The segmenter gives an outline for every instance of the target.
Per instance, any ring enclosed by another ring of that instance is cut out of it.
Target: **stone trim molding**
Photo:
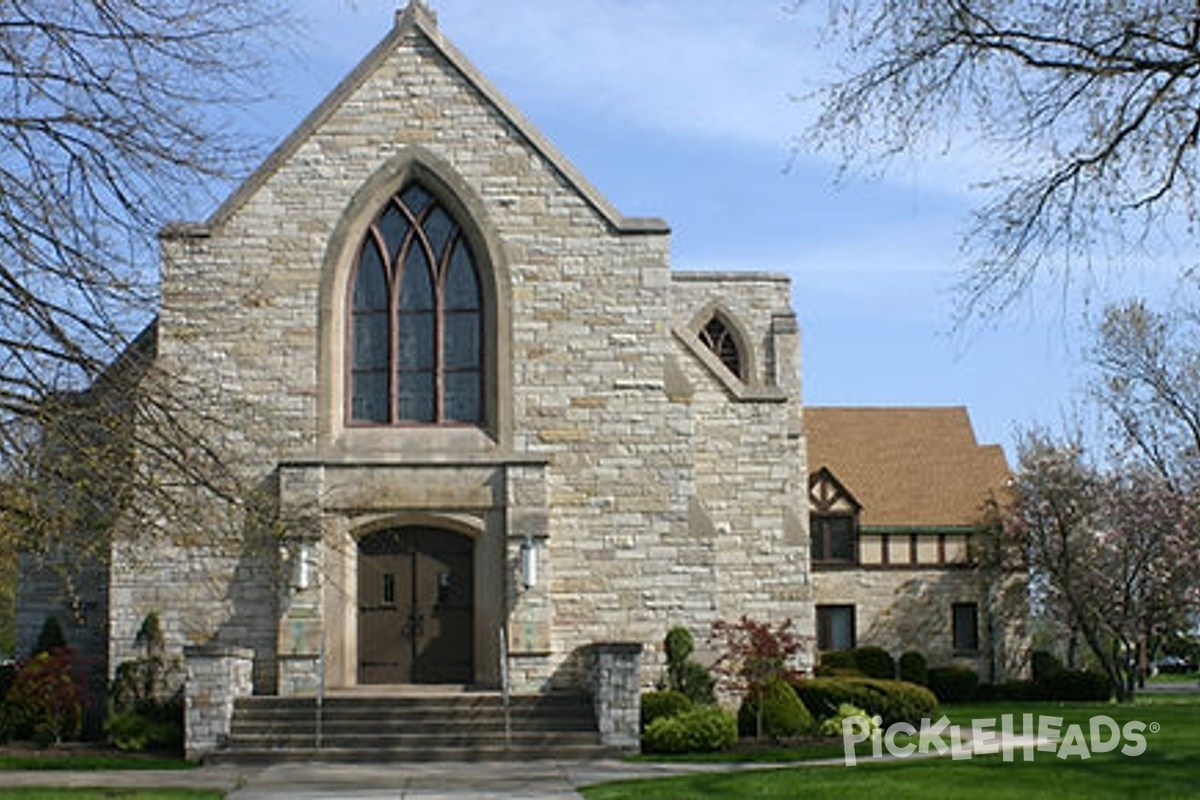
[[[702,344],[693,330],[674,325],[671,330],[674,336],[706,369],[723,386],[734,401],[744,403],[785,403],[791,400],[787,393],[781,389],[772,386],[752,385],[739,380],[726,369],[717,356]],[[748,358],[757,358],[757,353],[750,349],[744,356]],[[732,316],[725,317],[732,322]]]

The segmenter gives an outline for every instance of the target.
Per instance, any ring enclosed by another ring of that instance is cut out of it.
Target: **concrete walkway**
[[[0,799],[9,786],[132,788],[177,787],[222,791],[231,800],[338,800],[345,798],[404,800],[447,800],[519,798],[523,800],[578,800],[581,786],[628,779],[659,778],[706,772],[723,772],[837,765],[845,763],[839,758],[783,763],[729,763],[707,764],[626,762],[621,760],[496,762],[452,762],[371,764],[287,763],[265,766],[220,765],[180,771],[0,772]],[[994,743],[981,753],[1043,742],[1016,737],[1004,744]],[[940,756],[915,754],[914,759]]]
[[[259,767],[224,765],[177,771],[46,771],[0,772],[0,798],[4,797],[4,788],[21,786],[127,788],[189,788],[222,791],[231,800],[330,800],[334,798],[379,798],[432,800],[446,798],[556,800],[581,798],[577,788],[596,783],[628,779],[665,777],[703,772],[780,768],[794,764],[662,764],[627,762],[615,760],[506,762],[358,764],[290,763]],[[820,763],[842,764],[840,759],[822,762],[802,762],[805,766]]]

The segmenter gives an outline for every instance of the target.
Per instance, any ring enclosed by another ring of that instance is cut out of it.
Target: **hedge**
[[[820,653],[819,664],[816,669],[816,674],[821,677],[832,676],[862,675],[851,650],[832,650]]]
[[[855,648],[850,651],[856,666],[864,675],[871,678],[891,680],[896,677],[896,662],[886,649],[876,646],[864,646]]]
[[[949,703],[957,703],[968,702],[974,698],[979,682],[979,675],[973,670],[967,667],[947,666],[930,668],[928,672],[928,687],[936,696],[940,702]]]
[[[902,654],[898,663],[900,680],[902,680],[920,685],[927,685],[928,679],[928,666],[924,655],[917,651],[909,651]]]
[[[783,680],[777,680],[768,685],[763,693],[762,734],[773,739],[784,739],[794,737],[812,730],[814,726],[813,717],[791,686]],[[758,702],[748,699],[742,703],[738,713],[738,733],[743,736],[758,737]]]
[[[642,739],[642,744],[644,752],[668,754],[711,752],[727,749],[737,741],[737,721],[732,713],[718,707],[708,706],[699,706],[678,715],[658,718],[647,726]]]
[[[641,697],[640,725],[643,732],[655,719],[674,716],[692,709],[694,704],[687,696],[680,692],[672,690],[644,692]]]
[[[1040,681],[1014,681],[993,685],[981,685],[975,693],[975,699],[983,702],[1002,701],[1035,701],[1104,702],[1111,698],[1113,691],[1111,683],[1105,676],[1084,670],[1064,670]]]
[[[934,716],[938,703],[937,697],[927,689],[905,681],[862,678],[814,678],[803,681],[795,687],[802,701],[815,717],[823,720],[836,715],[840,706],[847,703],[863,709],[871,714],[880,716],[885,727],[900,721],[918,725],[922,719]]]

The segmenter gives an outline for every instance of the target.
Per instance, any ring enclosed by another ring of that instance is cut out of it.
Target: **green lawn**
[[[945,712],[954,723],[996,717],[1004,713],[1057,716],[1084,727],[1092,716],[1105,714],[1121,725],[1133,720],[1160,725],[1157,733],[1146,732],[1146,752],[1131,758],[1117,752],[1092,754],[1091,758],[1058,759],[1054,753],[1036,751],[1033,762],[1024,762],[1020,751],[1011,763],[995,755],[960,761],[941,759],[873,761],[861,759],[857,767],[807,767],[695,775],[669,779],[602,784],[582,790],[589,800],[752,797],[763,798],[878,796],[919,800],[947,796],[997,798],[1153,798],[1196,797],[1200,792],[1196,764],[1200,762],[1200,701],[1195,696],[1159,697],[1126,708],[1105,704],[1022,704],[946,707]]]
[[[1179,673],[1169,674],[1164,673],[1151,676],[1146,680],[1150,684],[1195,684],[1200,680],[1200,676],[1196,673]]]
[[[131,789],[95,788],[50,788],[30,787],[28,788],[0,788],[0,798],[22,800],[124,800],[128,797],[132,800],[221,800],[223,794],[218,791],[171,789],[135,790]]]
[[[38,771],[66,770],[83,771],[112,770],[167,770],[196,768],[197,764],[176,758],[163,758],[134,754],[110,753],[69,754],[50,750],[33,754],[0,753],[0,772],[33,770]],[[0,778],[0,786],[4,780]]]

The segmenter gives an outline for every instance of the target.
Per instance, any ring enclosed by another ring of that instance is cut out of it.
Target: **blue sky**
[[[673,228],[672,258],[675,269],[766,269],[790,274],[802,330],[805,401],[812,404],[967,405],[981,441],[1011,445],[1015,428],[1035,422],[1056,426],[1073,413],[1086,373],[1077,354],[1083,325],[1056,290],[1028,298],[1002,317],[958,332],[951,330],[960,241],[971,207],[983,199],[970,185],[993,171],[987,152],[967,145],[946,154],[904,160],[879,177],[854,176],[839,184],[835,162],[795,147],[814,114],[810,93],[828,76],[837,54],[821,48],[817,33],[827,5],[814,0],[792,10],[785,0],[433,0],[441,29],[626,216],[662,216]],[[309,24],[297,39],[282,97],[252,116],[258,133],[276,141],[290,131],[384,34],[391,24],[398,0],[301,0],[294,5]],[[1140,287],[1127,280],[1103,288],[1093,297],[1122,296]]]

